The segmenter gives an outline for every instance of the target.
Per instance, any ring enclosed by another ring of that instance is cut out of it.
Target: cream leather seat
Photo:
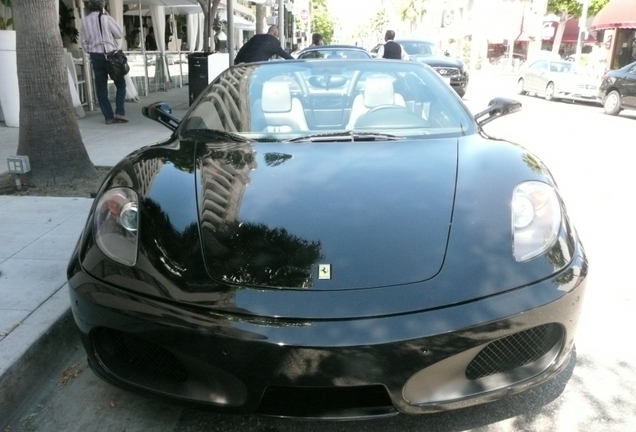
[[[347,125],[346,129],[353,129],[358,118],[365,114],[370,110],[375,107],[383,105],[391,105],[406,106],[404,99],[400,94],[396,94],[393,86],[394,78],[388,75],[373,75],[367,77],[363,93],[356,96],[352,105],[350,119]]]
[[[292,97],[289,84],[285,82],[269,81],[264,83],[263,88],[261,102],[261,106],[264,118],[267,125],[266,132],[278,132],[307,131],[308,127],[303,107],[299,99]]]

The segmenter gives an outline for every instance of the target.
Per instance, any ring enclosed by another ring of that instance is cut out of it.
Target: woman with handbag
[[[126,93],[126,83],[123,74],[113,74],[112,67],[112,61],[119,62],[124,62],[126,68],[128,67],[125,58],[119,49],[116,39],[122,39],[123,32],[119,25],[104,9],[104,0],[84,0],[90,13],[83,19],[80,33],[81,37],[81,44],[84,51],[89,54],[94,75],[94,81],[97,98],[106,124],[121,123],[128,122],[125,113],[124,105]],[[116,88],[116,103],[114,113],[108,97],[108,84],[109,68]]]

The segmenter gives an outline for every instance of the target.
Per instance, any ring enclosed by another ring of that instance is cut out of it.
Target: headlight
[[[128,266],[134,266],[137,260],[138,242],[138,227],[139,223],[138,210],[138,197],[136,192],[127,188],[115,188],[107,191],[99,198],[96,208],[94,224],[95,241],[100,250],[112,260]]]
[[[517,261],[526,261],[543,253],[554,245],[557,240],[562,219],[560,203],[556,192],[550,185],[537,181],[530,181],[519,184],[514,190],[512,200],[513,253]]]

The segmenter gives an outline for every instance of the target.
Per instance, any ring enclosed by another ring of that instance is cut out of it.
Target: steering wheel
[[[387,105],[380,105],[373,108],[358,118],[354,126],[355,128],[374,129],[390,129],[395,128],[399,129],[420,128],[426,128],[431,125],[426,120],[410,111],[408,108],[402,106],[389,104]]]
[[[407,109],[407,108],[400,105],[388,104],[384,104],[386,105],[379,105],[372,108],[366,113],[363,115],[367,115],[383,110],[405,110],[409,112],[411,111]]]

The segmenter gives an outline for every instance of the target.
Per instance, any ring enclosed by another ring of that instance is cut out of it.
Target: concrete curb
[[[30,315],[2,341],[3,351],[0,355],[0,430],[5,430],[20,406],[28,400],[38,389],[38,385],[68,354],[70,347],[79,344],[79,336],[75,327],[69,304],[68,285],[65,284],[43,304]],[[24,340],[34,340],[32,344],[25,344]]]

